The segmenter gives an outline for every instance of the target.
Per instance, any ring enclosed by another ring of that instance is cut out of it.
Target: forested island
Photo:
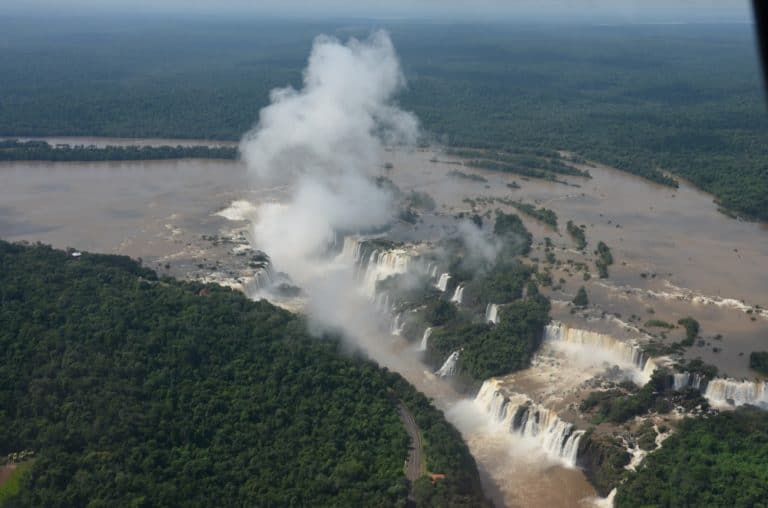
[[[93,146],[61,144],[53,146],[45,141],[36,141],[0,140],[0,161],[58,161],[62,162],[73,161],[83,162],[88,161],[116,161],[155,160],[193,158],[222,159],[236,159],[238,155],[237,147],[187,146],[113,146],[99,147]]]
[[[225,506],[230,505],[303,506],[404,506],[409,490],[402,467],[410,444],[395,407],[400,402],[412,412],[424,438],[425,470],[446,475],[435,483],[424,477],[411,487],[416,506],[486,507],[475,463],[460,435],[427,400],[398,375],[379,368],[365,358],[343,356],[336,337],[309,338],[304,320],[263,301],[255,302],[228,288],[163,278],[125,256],[65,252],[42,245],[0,243],[0,409],[0,457],[24,464],[26,469],[18,480],[18,491],[0,500],[1,506]]]

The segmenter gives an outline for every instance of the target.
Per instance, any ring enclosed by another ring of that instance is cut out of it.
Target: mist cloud
[[[398,108],[393,101],[394,95],[406,85],[395,50],[387,33],[379,30],[363,41],[351,39],[345,44],[334,38],[321,36],[315,40],[303,78],[303,87],[300,91],[290,87],[272,90],[271,104],[261,110],[257,126],[243,137],[240,148],[244,161],[260,181],[287,183],[295,189],[288,203],[261,205],[254,226],[254,238],[258,247],[268,252],[278,268],[301,280],[311,278],[316,272],[317,256],[323,252],[336,231],[351,231],[380,226],[387,223],[394,215],[390,196],[374,184],[372,178],[381,166],[384,143],[415,143],[419,130],[416,116]]]

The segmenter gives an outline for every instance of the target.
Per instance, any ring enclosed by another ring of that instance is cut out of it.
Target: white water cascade
[[[460,355],[460,351],[453,351],[449,356],[441,367],[436,373],[440,377],[448,377],[452,376],[456,373],[457,363]]]
[[[647,382],[658,365],[656,361],[645,354],[637,343],[619,340],[612,336],[588,330],[573,328],[559,321],[554,321],[546,326],[544,339],[554,346],[577,356],[582,360],[592,363],[596,366],[606,362],[613,363],[631,370],[636,381],[643,384]]]
[[[709,381],[704,396],[714,405],[723,407],[726,406],[740,406],[746,404],[750,404],[768,410],[768,383],[764,381],[743,381],[727,378],[716,378]]]
[[[491,304],[489,303],[486,308],[485,318],[486,322],[492,323],[497,325],[499,321],[499,305],[495,304]]]
[[[374,298],[376,293],[376,283],[390,276],[404,273],[408,270],[411,260],[411,255],[404,249],[380,250],[373,250],[365,261],[364,258],[363,241],[355,237],[345,237],[340,258],[352,260],[356,268],[356,276],[361,282],[365,292],[370,298]]]
[[[419,350],[422,351],[427,351],[428,341],[432,333],[432,327],[427,327],[424,332],[421,341]]]
[[[459,304],[461,304],[463,300],[464,284],[460,283],[456,288],[452,297],[450,301]]]
[[[450,274],[446,273],[442,273],[439,278],[437,283],[435,285],[436,288],[443,292],[447,291],[447,287],[451,277]]]
[[[492,418],[501,423],[511,433],[533,441],[544,449],[548,455],[561,461],[571,468],[576,465],[579,443],[585,431],[576,429],[574,425],[560,419],[556,412],[533,402],[525,395],[517,393],[505,394],[501,389],[498,380],[490,379],[484,382],[475,400],[482,405]]]
[[[390,302],[390,297],[389,292],[382,292],[377,294],[375,300],[375,305],[377,310],[382,313],[387,313],[392,310],[392,306]]]
[[[405,325],[406,321],[402,312],[396,314],[392,322],[390,330],[391,335],[399,336],[402,332]]]
[[[673,374],[673,389],[676,391],[680,391],[687,387],[693,388],[700,391],[706,383],[706,378],[699,373],[683,372],[677,372]]]
[[[272,265],[269,261],[265,261],[255,270],[252,278],[247,278],[243,285],[244,292],[251,298],[255,298],[264,290],[268,289],[273,286],[276,277]]]

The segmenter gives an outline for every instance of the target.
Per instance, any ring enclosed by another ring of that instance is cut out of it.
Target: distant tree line
[[[232,147],[190,146],[110,146],[102,147],[78,145],[59,145],[53,146],[44,141],[36,141],[0,140],[0,161],[111,161],[156,160],[193,158],[214,159],[237,159],[239,149]]]

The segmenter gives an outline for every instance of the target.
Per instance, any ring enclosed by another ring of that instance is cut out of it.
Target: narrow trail
[[[417,424],[411,412],[405,406],[402,402],[398,402],[397,406],[398,414],[411,440],[411,444],[405,467],[406,477],[411,484],[421,476],[423,461],[423,446],[420,429]]]

